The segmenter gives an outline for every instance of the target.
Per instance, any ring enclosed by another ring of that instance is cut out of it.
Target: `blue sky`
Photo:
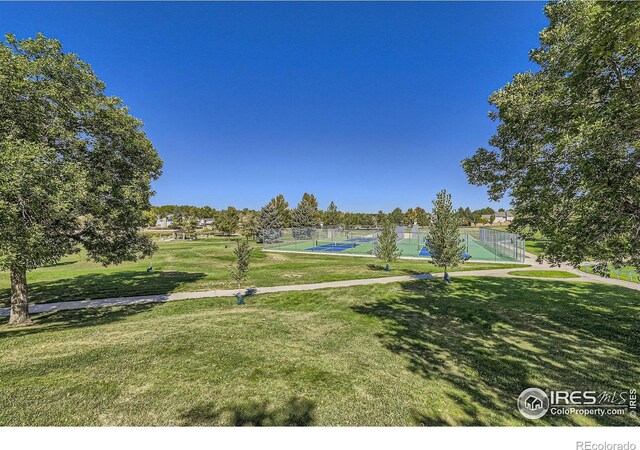
[[[483,207],[489,204],[484,188],[469,186],[459,161],[487,143],[496,126],[487,117],[489,94],[509,81],[515,73],[536,68],[528,61],[528,51],[538,45],[538,33],[546,24],[542,3],[488,3],[140,3],[0,3],[0,29],[24,38],[39,32],[61,40],[66,51],[78,53],[107,85],[108,93],[121,97],[141,121],[164,161],[163,175],[155,184],[154,204],[185,204],[258,208],[280,192],[295,206],[304,191],[316,194],[323,209],[333,199],[341,210],[372,211],[421,206],[429,209],[436,192],[446,187],[457,206]],[[508,206],[507,200],[492,207]]]

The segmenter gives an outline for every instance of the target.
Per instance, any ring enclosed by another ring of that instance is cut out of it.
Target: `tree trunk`
[[[30,319],[28,308],[28,297],[27,290],[26,269],[12,267],[10,270],[11,288],[11,305],[9,325],[30,325],[34,323]]]

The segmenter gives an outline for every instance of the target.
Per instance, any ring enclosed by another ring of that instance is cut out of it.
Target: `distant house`
[[[201,218],[203,219],[199,219],[198,224],[200,226],[209,226],[213,224],[214,223],[214,219],[212,218]]]
[[[514,215],[514,211],[512,210],[509,210],[505,211],[499,211],[495,213],[495,223],[499,223],[512,222],[515,217]]]
[[[486,222],[490,224],[492,223],[491,220],[491,215],[489,214],[485,214],[481,216],[481,218],[486,220]]]
[[[171,226],[172,222],[173,221],[169,218],[165,217],[161,218],[158,218],[158,220],[156,222],[155,226],[161,228],[168,228]]]

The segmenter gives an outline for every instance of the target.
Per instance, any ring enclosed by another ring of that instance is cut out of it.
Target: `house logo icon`
[[[521,393],[517,402],[520,413],[525,417],[529,419],[537,419],[543,417],[549,409],[549,398],[545,392],[538,388],[528,388]]]

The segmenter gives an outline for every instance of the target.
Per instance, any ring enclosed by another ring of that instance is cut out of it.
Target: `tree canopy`
[[[216,224],[217,229],[225,235],[229,236],[236,232],[238,228],[240,219],[240,214],[235,207],[229,206],[226,210],[222,211]]]
[[[279,194],[270,201],[270,202],[276,209],[278,211],[279,219],[283,227],[287,228],[291,226],[291,221],[290,212],[288,208],[289,204],[286,200],[283,194]]]
[[[401,256],[402,252],[398,249],[397,244],[398,236],[395,230],[394,225],[388,218],[385,218],[382,223],[381,230],[375,246],[375,256],[386,264],[386,270],[389,271],[389,263],[395,261]]]
[[[433,201],[432,220],[426,238],[426,247],[431,255],[434,265],[440,267],[444,267],[444,272],[445,280],[448,280],[447,267],[455,267],[461,260],[464,249],[462,241],[459,234],[459,228],[460,218],[457,212],[453,210],[451,195],[446,192],[446,190],[442,190],[437,195],[436,200]]]
[[[313,228],[317,227],[319,223],[318,210],[318,203],[314,195],[312,194],[305,193],[295,209],[292,211],[291,218],[291,223],[294,235],[298,239],[303,239],[309,237]]]
[[[266,244],[278,242],[281,238],[283,236],[282,225],[279,212],[273,202],[270,202],[262,208],[258,216],[258,221],[256,231],[256,241],[260,243],[266,243]]]
[[[597,261],[602,272],[610,262],[616,266],[630,264],[640,270],[640,103],[640,9],[637,2],[562,2],[549,3],[545,9],[550,25],[540,33],[541,46],[530,53],[530,59],[541,67],[538,71],[516,74],[511,82],[490,96],[490,102],[495,108],[489,116],[499,123],[497,133],[489,142],[491,149],[482,148],[462,163],[471,184],[487,185],[490,198],[497,201],[509,193],[512,198],[516,216],[511,228],[521,234],[540,232],[548,241],[540,257],[554,263],[569,262],[575,266],[586,260]]]
[[[90,259],[106,264],[132,260],[153,252],[154,246],[149,238],[140,235],[137,230],[149,222],[144,212],[150,209],[151,181],[159,177],[163,163],[142,129],[142,122],[131,116],[120,98],[104,95],[105,86],[88,65],[75,54],[63,52],[61,42],[40,35],[33,39],[19,40],[9,33],[0,45],[0,187],[0,268],[11,271],[12,287],[12,304],[10,324],[29,323],[27,302],[26,271],[59,261],[64,255],[78,251],[80,245],[85,248]]]
[[[340,213],[337,208],[337,207],[332,200],[324,216],[324,225],[331,227],[338,225],[340,221]]]

